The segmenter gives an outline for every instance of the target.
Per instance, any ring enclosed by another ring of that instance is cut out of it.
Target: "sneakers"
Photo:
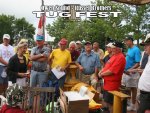
[[[127,106],[130,106],[131,104],[131,102],[128,98],[127,100]]]
[[[127,111],[136,111],[136,105],[134,104],[129,105],[131,106],[127,106]]]

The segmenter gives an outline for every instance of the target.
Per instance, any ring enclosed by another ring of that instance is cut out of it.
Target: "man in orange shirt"
[[[113,96],[112,94],[108,93],[108,91],[110,91],[119,90],[120,84],[121,86],[121,82],[122,74],[123,74],[126,62],[125,57],[122,52],[123,44],[120,42],[117,42],[113,43],[114,47],[112,49],[112,54],[113,54],[112,56],[107,62],[104,67],[99,73],[99,77],[102,77],[104,80],[104,90],[103,95],[104,101],[107,107],[108,105],[109,109],[110,113],[112,112]]]

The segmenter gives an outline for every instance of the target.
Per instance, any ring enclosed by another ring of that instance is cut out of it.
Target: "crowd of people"
[[[58,42],[58,48],[51,50],[51,48],[47,46],[44,40],[44,36],[40,35],[36,35],[36,45],[38,46],[32,48],[30,55],[29,53],[27,40],[21,40],[16,47],[12,47],[9,43],[10,43],[10,36],[7,34],[3,34],[3,42],[0,46],[0,85],[1,89],[5,89],[6,86],[10,83],[16,83],[21,86],[27,86],[27,79],[30,74],[30,79],[29,83],[30,87],[42,87],[43,83],[50,79],[54,83],[58,83],[59,88],[64,86],[67,73],[67,69],[71,63],[76,64],[78,68],[77,75],[80,81],[92,85],[96,89],[101,88],[100,93],[103,93],[104,107],[112,113],[113,95],[108,92],[111,91],[119,91],[122,84],[129,89],[131,98],[128,102],[127,110],[129,111],[133,110],[139,113],[145,113],[146,110],[150,109],[150,61],[149,57],[150,53],[150,34],[147,34],[146,38],[141,44],[141,46],[144,46],[144,53],[133,43],[134,39],[130,36],[125,38],[124,42],[115,41],[113,42],[109,42],[105,47],[105,51],[102,50],[98,42],[91,43],[90,41],[86,41],[84,44],[80,41],[72,41],[68,44],[67,39],[63,38]],[[62,77],[58,78],[53,71],[51,71],[55,68],[63,73]],[[124,44],[128,47],[127,52],[124,54],[123,52]],[[140,101],[138,109],[136,106],[137,101]],[[32,63],[31,67],[28,66],[29,62],[33,62]],[[99,88],[100,81],[103,81],[103,85],[101,84]],[[69,46],[67,49],[67,44]],[[140,98],[138,98],[140,93]]]

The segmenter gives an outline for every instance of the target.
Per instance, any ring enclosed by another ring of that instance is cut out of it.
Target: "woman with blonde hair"
[[[26,59],[26,63],[28,64],[30,60],[29,56],[30,58],[30,54],[28,50],[28,46],[26,49],[26,53],[25,51],[24,55]],[[21,39],[19,43],[28,43],[28,40],[24,39]],[[17,46],[15,49],[15,52],[17,52]]]
[[[26,59],[24,55],[25,51],[26,53],[27,46],[28,46],[26,42],[19,42],[17,46],[17,53],[12,57],[10,59],[8,64],[7,73],[9,81],[13,82],[11,83],[16,83],[21,86],[26,86],[26,77],[27,77],[29,73],[27,73],[27,66]]]

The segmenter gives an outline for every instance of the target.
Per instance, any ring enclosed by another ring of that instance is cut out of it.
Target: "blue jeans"
[[[39,72],[32,70],[31,71],[30,83],[30,87],[36,87],[38,84],[40,88],[41,86],[42,88],[43,83],[47,81],[48,77],[48,72]],[[32,93],[30,94],[30,98],[29,103],[31,107],[33,103],[33,95],[35,94]],[[42,95],[41,94],[41,96],[42,96]]]
[[[30,83],[30,87],[36,87],[38,84],[40,88],[41,86],[42,88],[43,83],[47,81],[48,77],[48,72],[39,72],[32,70],[31,71]]]
[[[66,76],[67,75],[65,75],[59,79],[58,80],[52,71],[50,73],[50,80],[54,83],[58,82],[58,86],[61,87],[63,87],[65,82]]]
[[[4,79],[1,75],[3,71],[6,67],[5,67],[1,65],[0,66],[0,85],[7,85],[8,83],[8,77],[5,78]]]

